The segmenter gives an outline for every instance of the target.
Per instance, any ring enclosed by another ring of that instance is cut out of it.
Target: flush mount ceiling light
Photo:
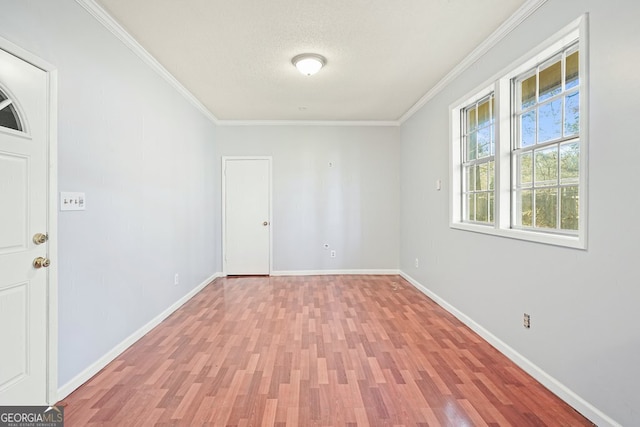
[[[306,53],[295,56],[292,60],[292,64],[304,75],[310,76],[318,72],[326,63],[326,58],[321,55],[317,54],[309,53]]]

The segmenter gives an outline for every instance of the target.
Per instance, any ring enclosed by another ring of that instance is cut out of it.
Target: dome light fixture
[[[312,53],[303,53],[292,58],[292,63],[301,73],[305,75],[310,76],[317,73],[326,63],[326,58],[321,55]]]

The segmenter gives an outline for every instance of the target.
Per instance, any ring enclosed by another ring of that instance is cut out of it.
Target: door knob
[[[269,222],[268,221],[264,221],[262,225],[264,226],[268,226],[269,224]]]
[[[48,239],[48,235],[46,234],[40,233],[36,233],[33,237],[33,242],[37,245],[44,244]]]
[[[49,267],[50,263],[50,260],[47,258],[42,257],[38,257],[34,259],[33,264],[34,268],[38,269],[44,267]]]

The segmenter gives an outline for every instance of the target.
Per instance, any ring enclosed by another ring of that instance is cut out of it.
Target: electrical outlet
[[[419,259],[417,258],[415,258],[415,268],[419,268]]]
[[[179,285],[179,275],[177,272],[174,277],[174,285]]]
[[[523,326],[528,329],[530,328],[531,324],[530,314],[524,313],[523,318]]]
[[[332,258],[336,258],[336,251],[334,250],[333,249],[330,253],[330,257]]]

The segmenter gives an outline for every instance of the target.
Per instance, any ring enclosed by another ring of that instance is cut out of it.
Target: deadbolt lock
[[[38,258],[34,259],[33,264],[34,268],[38,269],[44,267],[49,267],[50,263],[50,261],[48,258],[40,257],[36,257]]]
[[[48,235],[46,234],[40,233],[36,233],[33,237],[33,242],[37,245],[44,244],[48,239]]]

